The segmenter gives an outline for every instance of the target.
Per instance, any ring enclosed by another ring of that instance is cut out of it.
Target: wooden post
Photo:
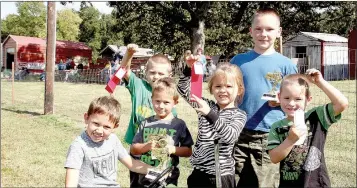
[[[282,55],[283,53],[283,49],[282,40],[282,36],[280,36],[279,39],[279,51]]]
[[[56,8],[55,3],[57,2],[48,2],[47,9],[47,35],[46,56],[46,65],[45,86],[45,93],[44,110],[44,114],[53,114],[54,112],[54,95],[53,91],[54,79],[55,57],[56,47]]]
[[[14,105],[14,78],[15,74],[13,73],[15,73],[14,69],[15,71],[15,65],[13,61],[12,64],[12,105]]]

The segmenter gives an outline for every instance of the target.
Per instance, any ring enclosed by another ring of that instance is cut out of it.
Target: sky
[[[17,7],[15,6],[15,2],[1,2],[1,19],[4,19],[7,15],[12,14],[17,14]],[[110,14],[113,8],[112,8],[105,4],[108,2],[104,1],[106,2],[92,2],[93,6],[98,9],[101,13]],[[61,5],[60,2],[56,2],[56,8],[57,10],[61,10],[67,8],[73,8],[78,11],[80,7],[80,2],[67,3],[65,6]],[[47,2],[43,2],[45,3],[46,6],[47,4]]]

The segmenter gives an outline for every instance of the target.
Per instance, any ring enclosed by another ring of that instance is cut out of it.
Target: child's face
[[[237,84],[233,78],[228,76],[226,81],[222,76],[218,76],[214,78],[211,91],[215,98],[218,104],[221,109],[226,108],[230,108],[235,106],[234,103],[236,98],[238,94],[238,88]]]
[[[293,120],[294,118],[294,112],[299,109],[305,110],[307,104],[311,101],[311,97],[307,98],[306,97],[306,91],[304,87],[297,84],[298,83],[292,83],[294,84],[290,84],[284,85],[281,91],[278,95],[280,101],[280,105],[282,109],[285,113],[288,119]]]
[[[161,78],[166,77],[170,77],[171,75],[169,71],[170,66],[169,64],[153,63],[153,62],[146,68],[148,68],[146,74],[146,78],[150,85],[153,86],[153,82],[154,83]]]
[[[278,18],[275,15],[271,14],[262,14],[264,15],[260,15],[256,16],[254,20],[250,29],[250,33],[253,39],[254,43],[254,48],[263,51],[270,49],[272,47],[274,47],[274,43],[277,37],[280,37],[281,31],[281,29]]]
[[[165,119],[165,118],[170,116],[172,110],[177,103],[178,102],[174,100],[172,95],[168,92],[162,91],[154,91],[152,96],[152,100],[153,106],[157,116],[158,117],[161,119]]]
[[[89,116],[88,116],[86,112],[84,115],[84,119],[86,124],[86,132],[93,142],[100,142],[105,140],[108,139],[109,135],[113,132],[114,128],[114,123],[110,122],[109,119],[109,115],[93,114]]]

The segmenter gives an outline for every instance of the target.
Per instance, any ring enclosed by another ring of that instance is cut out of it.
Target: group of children
[[[272,8],[256,11],[250,30],[254,43],[254,49],[246,53],[236,55],[231,61],[218,66],[208,82],[208,89],[215,99],[215,101],[190,95],[190,86],[192,62],[188,61],[176,86],[172,74],[171,63],[167,57],[159,54],[151,57],[146,66],[146,79],[140,79],[130,71],[130,61],[138,46],[130,44],[126,53],[130,58],[120,65],[128,70],[124,76],[124,82],[131,95],[132,113],[125,137],[125,141],[130,144],[129,153],[123,146],[115,134],[111,134],[118,127],[121,111],[120,103],[112,97],[99,97],[92,102],[84,116],[86,130],[70,145],[65,166],[66,170],[66,187],[80,187],[119,186],[116,180],[118,168],[116,159],[123,163],[130,171],[130,187],[145,187],[144,180],[149,168],[158,165],[159,160],[151,158],[151,150],[157,143],[148,139],[150,135],[165,133],[173,140],[164,147],[171,157],[171,165],[175,167],[165,183],[177,185],[179,174],[179,157],[189,157],[193,169],[187,180],[187,187],[216,187],[216,166],[219,166],[222,187],[291,187],[330,187],[330,182],[327,173],[323,150],[327,132],[330,125],[341,118],[341,112],[347,108],[348,102],[344,95],[322,78],[321,73],[315,69],[308,70],[305,75],[296,74],[296,66],[291,61],[274,50],[274,41],[281,34],[280,20],[278,15]],[[300,109],[304,111],[311,100],[309,83],[315,84],[330,98],[331,103],[316,107],[305,113],[305,122],[308,128],[307,136],[302,145],[294,145],[303,134],[294,124],[294,112]],[[180,95],[198,112],[198,132],[195,144],[189,130],[175,109]],[[280,103],[260,99],[263,93],[270,91],[272,87],[264,75],[278,71],[283,78],[278,96]],[[219,144],[219,165],[215,158],[215,144]],[[239,176],[237,184],[235,175]],[[280,167],[275,163],[280,163]]]

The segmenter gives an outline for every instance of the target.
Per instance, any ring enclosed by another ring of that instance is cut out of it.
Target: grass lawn
[[[108,94],[104,89],[105,85],[77,84],[55,82],[54,86],[55,110],[55,115],[43,115],[44,95],[44,82],[15,82],[15,106],[11,102],[11,82],[2,80],[1,87],[1,187],[8,187],[55,187],[64,186],[65,169],[63,168],[68,148],[70,144],[84,129],[83,115],[92,99],[99,96]],[[325,151],[329,173],[333,187],[356,187],[356,81],[339,81],[331,83],[342,91],[348,98],[350,103],[349,108],[343,115],[342,120],[330,128]],[[120,126],[115,132],[122,141],[130,118],[131,107],[130,94],[124,87],[118,86],[114,95],[121,102],[123,109]],[[195,141],[197,133],[197,116],[195,112],[187,103],[181,99],[177,109],[179,117],[185,121]],[[182,158],[180,162],[181,174],[179,181],[179,187],[186,187],[186,180],[192,169],[187,158]],[[129,187],[129,174],[127,169],[120,163],[118,177],[119,184],[123,187]],[[328,98],[320,91],[312,87],[313,103],[310,107],[328,102]],[[210,96],[205,89],[204,96]]]

